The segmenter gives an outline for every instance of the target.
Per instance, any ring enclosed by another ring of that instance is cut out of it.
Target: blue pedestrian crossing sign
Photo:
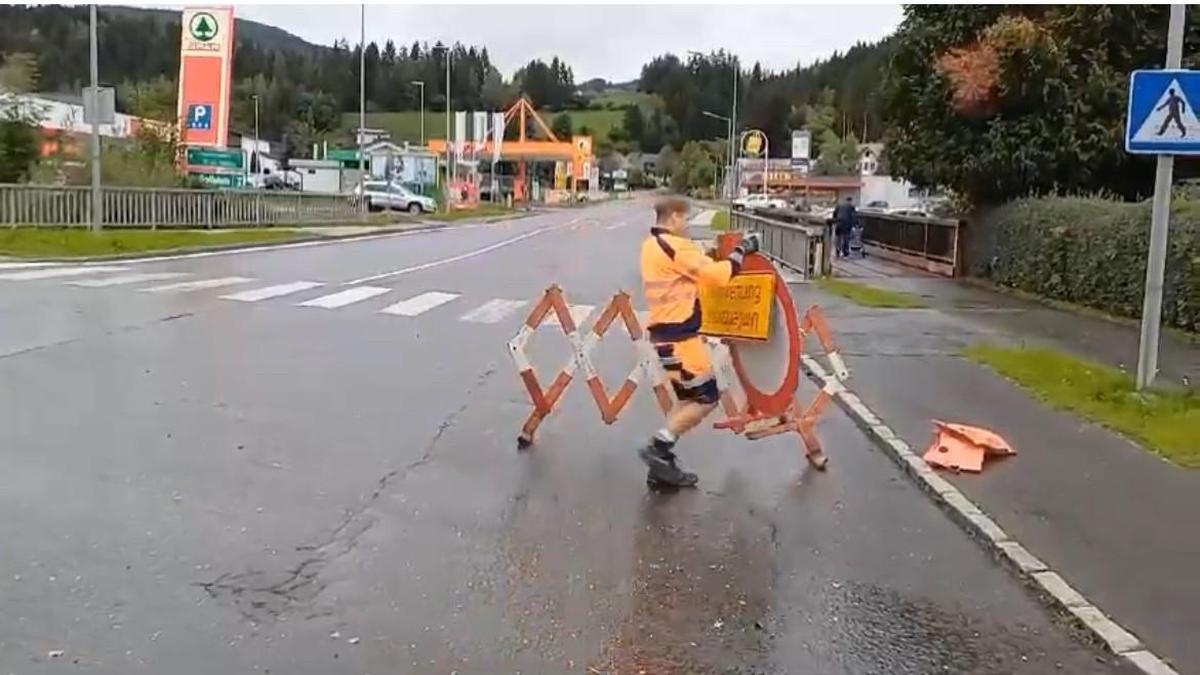
[[[191,104],[188,108],[186,123],[187,129],[207,130],[211,128],[212,122],[212,105],[208,104]]]
[[[1140,70],[1132,72],[1126,130],[1126,150],[1131,153],[1148,154],[1200,155],[1200,118],[1194,105],[1200,102],[1200,71],[1182,70]]]

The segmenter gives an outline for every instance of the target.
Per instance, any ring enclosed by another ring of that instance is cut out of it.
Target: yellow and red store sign
[[[232,7],[207,8],[191,7],[183,10],[181,43],[178,112],[182,144],[194,146],[225,147],[227,142],[232,81],[232,61],[234,42],[234,15]]]

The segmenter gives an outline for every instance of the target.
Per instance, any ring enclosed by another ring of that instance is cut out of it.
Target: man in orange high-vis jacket
[[[758,239],[750,234],[725,261],[712,260],[693,240],[683,236],[689,204],[681,198],[667,198],[656,203],[656,223],[641,248],[640,267],[649,313],[648,331],[662,365],[671,381],[679,403],[669,412],[666,423],[638,453],[649,467],[647,481],[652,485],[689,488],[698,482],[697,475],[678,468],[673,448],[679,437],[696,426],[716,407],[720,396],[708,353],[700,335],[701,317],[699,290],[701,286],[724,286],[739,272],[744,256],[758,251]]]

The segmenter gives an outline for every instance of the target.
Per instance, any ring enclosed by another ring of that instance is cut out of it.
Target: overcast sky
[[[859,41],[874,41],[891,34],[901,19],[901,5],[771,5],[523,5],[367,5],[367,40],[382,43],[391,37],[397,44],[410,45],[414,40],[454,42],[487,47],[492,60],[507,77],[532,58],[563,57],[574,70],[577,83],[598,76],[615,82],[637,78],[643,63],[666,51],[683,56],[688,49],[705,52],[724,47],[738,54],[747,68],[756,60],[774,69],[792,68],[847,49]],[[357,43],[359,32],[358,5],[236,5],[237,16],[278,26],[315,43],[330,44],[340,36]]]

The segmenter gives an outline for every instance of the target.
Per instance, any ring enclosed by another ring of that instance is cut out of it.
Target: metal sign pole
[[[1136,383],[1139,390],[1149,387],[1156,377],[1160,336],[1162,299],[1169,226],[1170,202],[1174,163],[1174,156],[1165,154],[1157,157],[1155,189],[1153,198],[1150,243],[1148,256],[1140,337]],[[1171,5],[1165,69],[1178,69],[1181,64],[1185,10],[1185,5]]]

